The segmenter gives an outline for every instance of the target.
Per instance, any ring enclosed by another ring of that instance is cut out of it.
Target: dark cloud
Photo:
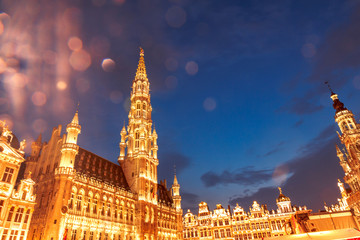
[[[188,209],[190,209],[193,214],[197,213],[198,209],[197,207],[200,202],[199,197],[197,194],[192,193],[184,191],[181,192],[182,202],[182,207],[184,210],[185,211]]]
[[[277,189],[273,187],[264,187],[266,188],[261,188],[256,192],[250,195],[244,196],[234,196],[229,199],[229,204],[234,207],[237,203],[245,209],[247,209],[247,207],[252,205],[253,201],[257,201],[260,204],[269,204],[270,209],[269,210],[275,206],[273,203],[278,196],[279,193]]]
[[[272,176],[272,170],[265,169],[261,170],[256,170],[252,167],[245,167],[231,172],[226,170],[219,174],[211,171],[207,172],[201,176],[201,180],[206,187],[212,187],[218,185],[236,184],[243,185],[252,185],[261,183],[270,180]]]
[[[178,175],[181,174],[182,171],[190,166],[190,158],[178,152],[167,152],[160,154],[159,157],[161,163],[158,165],[158,169],[159,179],[167,179],[167,181],[171,181],[168,183],[172,183],[174,176],[174,165],[176,165],[176,171]]]
[[[337,179],[343,177],[343,173],[339,163],[334,145],[337,138],[333,125],[326,128],[308,144],[302,147],[302,155],[287,162],[283,166],[289,169],[292,173],[283,186],[283,193],[291,198],[293,204],[300,206],[306,205],[315,208],[312,210],[316,211],[323,208],[323,201],[335,203],[340,194],[337,190]],[[239,197],[233,197],[229,199],[229,203],[233,205],[236,203],[247,205],[251,204],[253,200],[269,204],[271,208],[276,208],[275,199],[277,195],[274,188],[261,188],[253,194]]]
[[[340,83],[339,74],[344,75],[349,70],[357,69],[360,65],[360,48],[359,44],[360,40],[360,33],[358,30],[360,23],[360,4],[357,4],[354,8],[353,12],[348,21],[340,25],[328,34],[321,46],[319,47],[315,66],[309,79],[311,81],[322,81],[320,82],[331,80],[331,81]]]
[[[323,83],[327,80],[335,91],[346,85],[353,77],[359,73],[360,61],[360,33],[357,28],[360,24],[360,4],[354,2],[352,13],[348,20],[343,22],[331,30],[316,48],[316,53],[314,57],[311,61],[312,65],[312,70],[308,76],[302,76],[298,74],[290,81],[282,86],[282,91],[286,90],[287,93],[292,92],[292,87],[301,81],[311,85],[311,90],[305,93],[303,92],[301,96],[297,96],[280,108],[279,111],[300,115],[309,114],[322,110],[323,106],[318,104],[318,96],[328,90]]]
[[[281,107],[279,109],[280,112],[286,112],[295,114],[300,115],[310,114],[318,111],[322,110],[324,107],[320,105],[316,105],[316,103],[311,102],[309,98],[303,97],[299,98],[298,97],[294,98],[289,102]]]
[[[312,141],[305,145],[300,147],[298,151],[301,153],[304,153],[311,152],[320,147],[330,139],[333,139],[336,134],[336,129],[335,125],[329,125],[329,126],[322,130]]]

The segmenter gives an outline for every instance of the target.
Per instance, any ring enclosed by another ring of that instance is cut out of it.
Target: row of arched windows
[[[105,194],[101,199],[99,194],[96,193],[95,195],[90,191],[86,196],[85,192],[82,188],[77,192],[76,186],[73,188],[70,199],[68,205],[69,210],[75,211],[81,214],[87,214],[92,215],[95,217],[106,217],[121,221],[127,221],[134,222],[134,217],[135,207],[133,203],[125,202],[121,200],[117,199],[113,200],[113,198],[105,196]]]

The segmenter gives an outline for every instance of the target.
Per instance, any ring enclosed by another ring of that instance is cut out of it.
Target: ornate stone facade
[[[5,122],[0,121],[0,203],[0,232],[1,240],[11,240],[15,239],[19,240],[23,240],[27,238],[29,228],[35,204],[35,196],[33,192],[33,188],[35,183],[31,178],[31,174],[28,174],[26,179],[21,179],[16,188],[15,186],[21,163],[25,161],[24,154],[25,140],[19,143],[15,135],[12,134]]]
[[[280,194],[277,200],[278,210],[268,211],[266,205],[260,205],[255,200],[248,213],[238,205],[231,212],[230,207],[226,210],[218,203],[213,212],[209,211],[208,205],[204,202],[199,203],[199,212],[197,216],[188,211],[185,215],[183,220],[184,228],[183,234],[184,239],[198,240],[203,239],[223,239],[234,240],[257,239],[262,239],[268,237],[273,237],[302,232],[299,225],[295,219],[295,215],[306,214],[310,212],[306,207],[298,208],[291,205],[291,199],[282,194],[280,187]]]
[[[155,130],[152,126],[150,94],[150,85],[146,73],[143,50],[141,48],[139,64],[132,88],[128,125],[121,130],[120,153],[118,159],[119,165],[94,154],[78,146],[78,136],[81,132],[77,110],[72,120],[66,127],[67,134],[61,135],[61,126],[54,128],[49,143],[42,143],[41,136],[32,146],[32,153],[26,162],[26,172],[33,172],[36,183],[37,203],[30,229],[29,239],[40,240],[46,239],[51,240],[77,239],[96,240],[149,240],[182,239],[182,211],[181,206],[180,187],[175,175],[173,187],[167,190],[166,181],[158,183],[157,174],[157,167],[159,163],[157,156],[157,135]]]
[[[333,106],[335,110],[335,121],[338,125],[341,133],[337,132],[339,138],[344,147],[342,151],[338,146],[336,146],[337,154],[341,165],[345,173],[344,180],[346,184],[351,188],[347,190],[339,179],[339,186],[342,197],[339,201],[338,208],[345,208],[349,207],[354,210],[355,215],[360,219],[360,148],[360,124],[356,121],[352,112],[346,108],[342,102],[338,99],[338,95],[331,91],[331,98],[333,101]]]

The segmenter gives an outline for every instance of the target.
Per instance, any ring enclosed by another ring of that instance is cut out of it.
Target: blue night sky
[[[0,95],[0,119],[6,119],[19,139],[27,139],[29,144],[41,131],[46,142],[50,137],[52,128],[60,124],[64,126],[70,121],[80,101],[79,114],[82,131],[78,142],[80,146],[116,163],[119,152],[120,131],[127,118],[129,106],[130,87],[136,71],[140,45],[144,48],[147,71],[151,86],[152,116],[159,138],[159,180],[167,178],[169,188],[173,179],[175,163],[185,211],[188,207],[197,212],[197,203],[205,200],[213,210],[216,203],[233,206],[237,203],[246,209],[255,200],[274,209],[279,185],[295,205],[306,205],[316,211],[323,208],[323,202],[334,203],[340,196],[336,181],[344,176],[337,159],[334,144],[338,142],[330,92],[323,82],[328,81],[341,100],[359,119],[360,83],[360,5],[358,1],[330,0],[277,1],[153,0],[82,0],[68,1],[2,0],[1,4],[0,67],[1,76]]]

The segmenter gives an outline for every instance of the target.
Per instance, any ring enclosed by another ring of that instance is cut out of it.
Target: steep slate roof
[[[117,187],[123,188],[129,191],[131,190],[128,184],[122,169],[121,166],[103,158],[93,153],[82,148],[79,148],[79,151],[75,159],[75,166],[76,172],[87,175],[87,176],[96,178],[96,179],[109,184],[114,185]]]
[[[171,206],[173,202],[170,192],[170,191],[167,190],[166,186],[163,186],[165,185],[161,183],[159,184],[158,185],[158,202],[160,202],[164,203],[169,206]]]

